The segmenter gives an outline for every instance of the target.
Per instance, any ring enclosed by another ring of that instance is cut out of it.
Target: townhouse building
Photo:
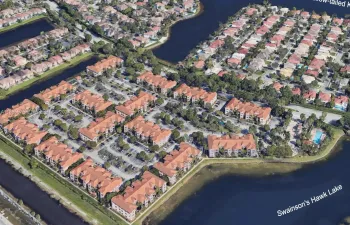
[[[171,135],[171,130],[167,129],[163,129],[158,125],[150,121],[147,121],[141,116],[136,117],[136,118],[129,122],[124,125],[124,132],[130,132],[134,133],[137,137],[143,140],[149,141],[154,145],[162,146],[163,145],[168,142],[169,139]]]
[[[83,155],[82,153],[74,152],[74,154],[71,148],[70,148],[65,144],[61,142],[54,136],[43,142],[34,148],[35,155],[39,157],[43,157],[47,163],[48,163],[53,167],[58,167],[62,175],[63,174],[64,175],[66,170],[72,165],[81,159],[83,159]]]
[[[87,69],[87,73],[92,75],[94,76],[98,76],[108,69],[114,69],[121,65],[123,62],[124,61],[120,58],[115,56],[110,56],[106,59],[104,59],[91,66],[88,66]]]
[[[21,116],[31,112],[35,112],[39,110],[39,106],[37,105],[33,102],[27,99],[26,99],[20,103],[15,105],[10,108],[6,109],[1,115],[0,113],[0,127],[5,125],[6,124],[11,120],[9,119],[15,118],[19,116]]]
[[[208,92],[203,89],[196,87],[190,87],[185,84],[183,84],[173,92],[173,98],[184,97],[186,101],[190,101],[193,103],[198,102],[196,101],[202,100],[206,106],[208,103],[210,106],[214,105],[217,99],[217,93],[215,92]]]
[[[209,157],[216,157],[218,154],[220,150],[222,150],[229,156],[238,156],[242,151],[243,150],[247,150],[247,154],[252,157],[254,157],[258,156],[257,147],[255,142],[254,137],[251,133],[246,135],[242,136],[227,135],[219,137],[214,135],[209,135],[208,137],[208,141]]]
[[[175,87],[177,83],[176,81],[170,81],[163,77],[159,75],[154,75],[152,72],[148,71],[138,76],[136,81],[138,84],[143,83],[149,86],[152,90],[157,91],[165,95],[169,92],[168,91]]]
[[[60,99],[60,96],[67,93],[75,90],[76,88],[76,87],[65,81],[61,81],[58,85],[53,86],[43,91],[38,94],[35,94],[34,97],[36,97],[42,100],[45,104],[49,104],[52,100],[53,101]]]
[[[269,107],[261,107],[253,103],[249,102],[243,102],[236,98],[232,98],[229,102],[225,107],[225,114],[227,115],[233,113],[231,114],[235,114],[241,119],[252,120],[258,123],[259,124],[266,124],[269,120],[271,116],[271,108]]]
[[[89,90],[86,90],[82,92],[77,94],[72,100],[72,103],[80,103],[85,110],[89,110],[95,113],[106,110],[107,108],[113,104],[114,103],[110,101],[106,101],[102,98],[103,97],[96,94],[91,93]]]
[[[94,121],[89,124],[88,127],[79,129],[79,134],[80,138],[84,141],[92,141],[97,142],[100,137],[100,136],[104,135],[106,136],[114,132],[115,130],[115,126],[118,124],[122,123],[125,119],[121,116],[112,112],[108,111],[104,117],[100,118],[98,118]]]
[[[148,205],[155,201],[156,193],[156,188],[159,188],[163,194],[166,190],[166,182],[148,171],[147,171],[142,175],[141,180],[134,181],[131,185],[126,188],[123,195],[118,195],[112,198],[111,202],[112,208],[115,210],[128,220],[133,221],[136,215],[136,211],[138,210],[138,204],[140,204],[144,207],[148,207]]]
[[[154,96],[146,92],[142,91],[138,94],[139,95],[133,97],[121,105],[116,106],[116,113],[122,116],[123,117],[131,116],[138,112],[145,112],[148,110],[151,103],[154,103],[157,98]]]
[[[158,162],[153,165],[153,167],[157,169],[159,171],[160,175],[165,175],[168,177],[170,184],[172,184],[176,183],[178,174],[178,171],[181,171],[186,172],[190,170],[195,159],[201,159],[202,155],[201,157],[202,152],[198,149],[188,143],[182,142],[178,150],[174,150],[164,157],[163,162]]]
[[[121,178],[113,176],[111,172],[99,166],[95,165],[91,158],[87,158],[84,162],[70,171],[70,179],[74,182],[78,183],[84,187],[92,196],[96,196],[101,199],[105,197],[107,193],[115,192],[119,192],[119,189],[123,182]]]
[[[42,138],[49,132],[43,131],[41,131],[36,124],[33,124],[27,121],[25,118],[22,117],[18,119],[5,126],[3,129],[6,135],[7,133],[12,134],[12,135],[16,141],[23,141],[26,145],[34,144],[38,145],[41,142]]]

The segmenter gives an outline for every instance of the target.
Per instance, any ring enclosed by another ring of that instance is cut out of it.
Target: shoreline
[[[30,87],[35,84],[39,83],[45,80],[57,75],[63,71],[79,64],[93,57],[95,55],[91,52],[88,52],[74,58],[70,61],[62,64],[45,72],[41,75],[25,81],[8,89],[3,91],[3,93],[0,93],[0,100],[3,100],[9,98],[10,96],[15,94]]]
[[[200,15],[204,12],[204,6],[200,1],[196,1],[198,2],[198,6],[196,10],[193,14],[183,18],[181,18],[177,20],[172,22],[168,27],[164,28],[168,30],[167,31],[166,36],[163,37],[156,42],[147,46],[144,47],[145,49],[150,50],[156,49],[168,41],[171,36],[171,30],[172,26],[173,26],[179,22],[190,19],[194,18]],[[176,65],[169,62],[166,62],[174,65]],[[158,58],[156,58],[159,60],[162,60]]]
[[[315,156],[293,157],[294,158],[275,160],[277,159],[259,159],[243,158],[239,159],[225,158],[204,158],[198,163],[176,183],[168,189],[166,193],[158,199],[140,215],[137,218],[132,224],[136,225],[151,224],[155,224],[163,220],[175,210],[178,205],[202,187],[207,183],[215,178],[231,174],[246,176],[256,175],[267,176],[277,174],[287,174],[303,168],[303,166],[312,164],[326,160],[331,156],[342,142],[346,140],[345,133],[341,130],[336,130],[337,132],[334,138],[325,149]],[[199,178],[204,170],[214,170],[220,167],[224,167],[222,171],[214,177],[207,177]],[[236,172],[232,172],[230,168],[239,166],[240,167],[248,167],[250,172],[246,173],[246,171]],[[189,186],[195,189],[185,189],[188,191],[183,191],[183,186],[190,182],[194,182],[193,179],[198,179],[196,185]],[[262,166],[269,171],[267,173],[260,169]]]
[[[47,19],[47,15],[46,14],[44,15],[35,16],[29,19],[12,25],[5,27],[1,28],[0,30],[0,34],[13,30],[24,25],[26,25],[37,21],[38,20],[43,19]]]

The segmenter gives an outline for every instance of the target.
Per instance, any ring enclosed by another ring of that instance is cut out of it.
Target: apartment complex
[[[126,188],[123,195],[118,195],[112,198],[111,202],[112,204],[112,208],[121,214],[127,219],[131,221],[135,219],[136,212],[138,208],[138,204],[142,204],[142,206],[146,207],[155,200],[156,192],[156,188],[158,188],[164,193],[166,190],[166,182],[148,171],[146,171],[142,176],[141,180],[134,181],[131,185]]]
[[[187,172],[191,168],[192,164],[195,159],[201,159],[201,156],[202,152],[188,143],[182,142],[180,146],[179,150],[174,150],[169,153],[163,160],[165,162],[158,162],[153,165],[153,167],[157,169],[159,171],[160,175],[166,175],[168,178],[170,183],[173,184],[177,181],[178,170],[179,171]]]
[[[98,118],[94,121],[89,124],[88,127],[79,129],[80,138],[84,141],[92,141],[97,142],[99,137],[102,135],[107,135],[113,133],[116,125],[122,123],[125,119],[119,115],[112,112],[108,111],[104,117],[102,118]]]
[[[49,139],[43,142],[39,145],[34,148],[35,154],[36,156],[40,157],[44,157],[46,161],[50,163],[50,165],[54,167],[57,166],[60,170],[60,171],[63,175],[68,168],[79,160],[83,158],[83,154],[77,152],[73,153],[72,149],[67,146],[66,144],[62,143],[54,136]]]
[[[163,77],[159,75],[154,75],[152,72],[148,71],[144,73],[137,77],[137,83],[144,83],[148,85],[152,90],[157,91],[165,95],[167,94],[169,90],[176,86],[177,82],[175,81],[170,81]]]
[[[93,160],[90,157],[81,164],[70,171],[70,178],[72,181],[80,183],[85,189],[87,189],[90,194],[94,195],[96,191],[99,198],[103,198],[107,193],[114,192],[118,192],[120,187],[123,182],[121,178],[117,177],[113,177],[112,173],[101,167],[94,164]]]
[[[49,104],[51,101],[60,99],[60,96],[69,92],[75,90],[75,87],[69,83],[65,81],[61,81],[56,87],[56,85],[49,88],[43,91],[38,94],[35,94],[34,96],[42,100],[45,104]]]
[[[186,101],[196,102],[200,100],[201,100],[206,104],[208,104],[212,106],[216,101],[217,99],[217,93],[215,92],[208,92],[200,88],[196,87],[190,87],[185,84],[182,84],[181,86],[174,91],[173,96],[174,98],[186,96]]]
[[[124,104],[116,106],[116,113],[124,117],[131,116],[138,112],[145,112],[149,109],[149,104],[154,102],[157,98],[150,94],[146,92],[141,91],[138,95],[138,96],[133,97],[129,100],[124,103]]]
[[[18,104],[11,107],[11,109],[6,109],[3,114],[0,115],[0,126],[4,126],[3,125],[8,123],[10,119],[15,118],[22,115],[39,110],[39,106],[27,99],[24,100],[24,101]]]
[[[220,137],[213,135],[209,135],[208,137],[208,141],[209,157],[216,157],[220,150],[223,150],[228,156],[232,156],[232,153],[236,156],[244,150],[247,150],[247,154],[251,156],[252,157],[258,156],[256,144],[254,138],[252,134],[246,134],[248,135],[240,136],[236,136],[232,135],[232,136],[227,135]]]
[[[231,113],[235,114],[236,113],[238,114],[240,119],[254,120],[260,124],[265,124],[269,121],[271,112],[271,108],[267,107],[261,107],[253,103],[247,102],[243,102],[236,98],[234,98],[230,100],[230,101],[225,107],[225,113],[226,115]]]
[[[4,132],[7,133],[11,133],[17,142],[18,141],[22,141],[26,143],[24,144],[37,144],[37,145],[41,142],[42,138],[48,133],[45,131],[41,131],[38,127],[37,125],[30,123],[24,118],[22,117],[5,126],[4,128]]]
[[[110,56],[106,59],[104,59],[91,66],[88,66],[87,69],[87,73],[92,75],[97,76],[102,75],[102,73],[108,69],[114,69],[122,64],[123,60],[121,58],[114,56]]]
[[[100,96],[92,93],[88,90],[86,90],[78,94],[72,99],[72,103],[80,103],[85,110],[89,110],[95,113],[106,110],[107,108],[113,104],[111,101],[106,101]]]
[[[124,125],[124,132],[131,132],[135,133],[137,137],[143,140],[149,141],[154,145],[162,146],[163,145],[168,141],[171,135],[171,130],[166,129],[162,129],[159,125],[152,123],[154,122],[147,121],[141,116],[139,116]]]

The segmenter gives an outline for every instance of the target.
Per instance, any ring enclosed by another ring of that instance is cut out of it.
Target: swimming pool
[[[335,105],[335,107],[334,108],[338,110],[345,111],[347,110],[341,105]]]
[[[315,135],[313,139],[313,142],[316,144],[320,144],[321,142],[322,137],[323,133],[321,130],[317,130]]]

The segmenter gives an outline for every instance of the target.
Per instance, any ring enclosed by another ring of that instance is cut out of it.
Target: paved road
[[[0,225],[14,225],[9,221],[1,214],[0,215]]]
[[[300,118],[300,114],[303,113],[308,117],[313,113],[319,118],[322,114],[322,111],[313,109],[305,108],[300,106],[294,105],[290,105],[285,107],[294,110],[293,113],[293,117],[294,119],[298,119]],[[335,122],[341,118],[341,115],[330,113],[327,112],[327,116],[326,117],[325,122],[330,123],[330,124]]]

